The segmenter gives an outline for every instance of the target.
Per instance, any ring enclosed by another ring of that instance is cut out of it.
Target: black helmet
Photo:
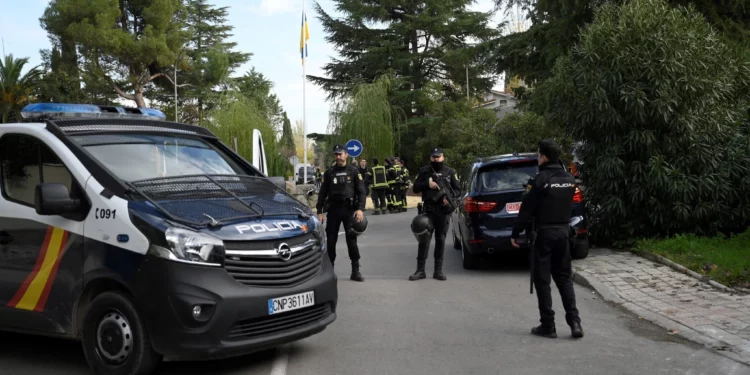
[[[433,224],[428,216],[424,214],[416,215],[411,224],[411,229],[415,237],[419,243],[427,243],[431,240],[434,229]]]
[[[361,222],[357,222],[356,217],[352,215],[351,221],[350,234],[352,234],[355,236],[359,236],[366,231],[368,224],[367,218],[363,215],[362,221]]]

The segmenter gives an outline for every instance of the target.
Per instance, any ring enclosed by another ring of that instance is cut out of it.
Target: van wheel
[[[583,259],[587,257],[589,252],[589,243],[588,238],[579,241],[577,240],[573,241],[571,255],[573,259]]]
[[[459,250],[463,249],[462,248],[462,244],[461,241],[454,233],[453,236],[453,243],[454,249]]]
[[[146,375],[151,373],[161,360],[161,356],[153,350],[148,333],[132,302],[129,298],[118,292],[110,291],[98,295],[92,302],[84,316],[82,339],[84,354],[89,365],[95,374],[120,375]]]

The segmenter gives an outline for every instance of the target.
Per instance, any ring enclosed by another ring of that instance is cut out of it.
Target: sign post
[[[358,140],[354,139],[350,139],[346,144],[345,147],[349,155],[355,158],[361,155],[363,148],[362,143]]]

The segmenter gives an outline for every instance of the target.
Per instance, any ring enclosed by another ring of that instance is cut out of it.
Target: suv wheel
[[[583,259],[587,257],[589,252],[589,242],[587,237],[582,239],[573,239],[571,246],[571,255],[573,259]]]
[[[83,350],[88,363],[95,374],[118,375],[146,375],[151,373],[161,360],[161,356],[153,350],[148,333],[133,304],[128,297],[119,292],[110,291],[101,294],[94,299],[85,314],[84,319],[82,337]]]
[[[470,253],[464,246],[462,253],[463,269],[477,269],[479,266],[479,257]]]

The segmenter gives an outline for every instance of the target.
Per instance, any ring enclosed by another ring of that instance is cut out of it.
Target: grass
[[[635,251],[646,251],[660,255],[686,267],[702,275],[710,276],[713,280],[728,286],[750,287],[750,231],[727,238],[721,235],[716,237],[700,237],[693,235],[679,235],[672,238],[656,240],[652,239],[638,241]]]

